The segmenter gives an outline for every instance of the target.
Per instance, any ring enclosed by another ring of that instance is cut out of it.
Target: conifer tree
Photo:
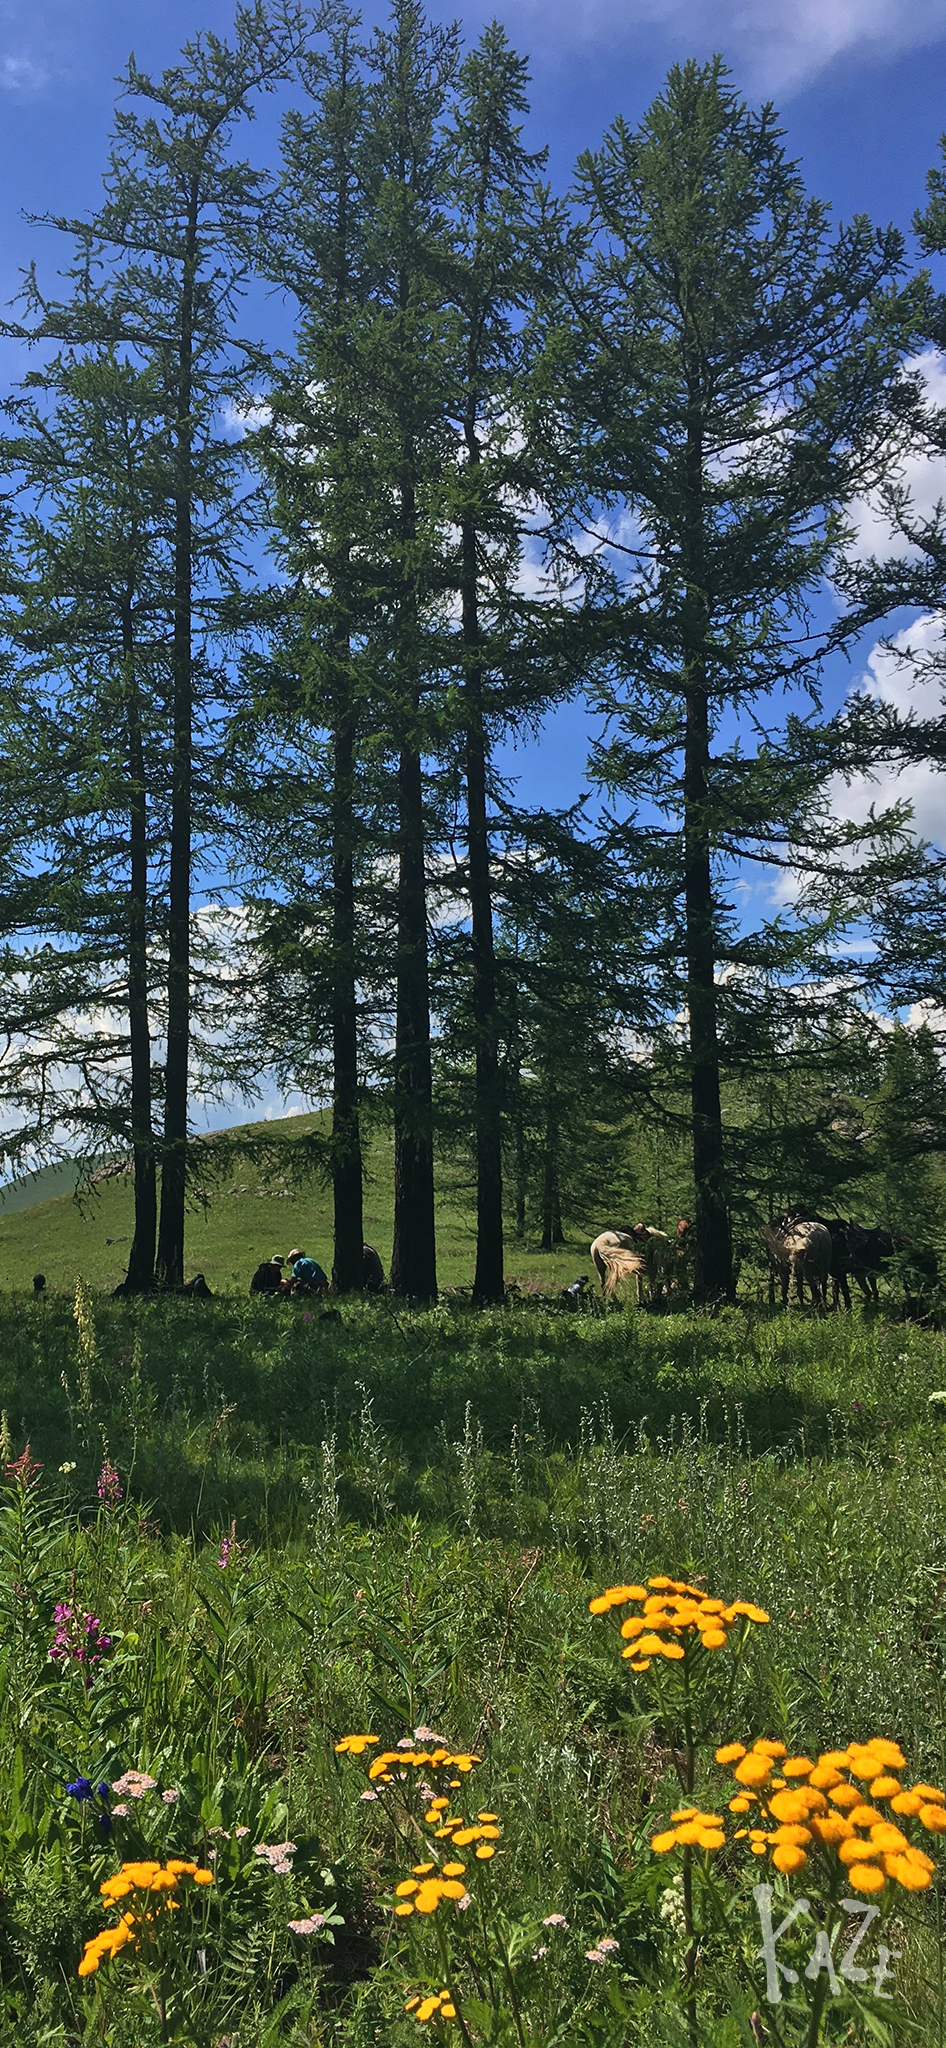
[[[134,1230],[125,1285],[128,1292],[148,1291],[153,1280],[157,1202],[151,1039],[160,874],[149,873],[163,814],[153,814],[168,766],[160,709],[167,693],[170,639],[167,618],[166,397],[149,369],[137,370],[108,349],[62,354],[31,376],[7,407],[19,431],[6,450],[20,477],[22,512],[6,625],[17,659],[17,687],[4,706],[8,818],[14,810],[22,863],[16,884],[4,891],[0,916],[8,939],[20,935],[5,957],[7,1028],[19,1049],[6,1071],[26,1120],[21,1136],[42,1148],[59,1128],[78,1130],[91,1148],[129,1144],[134,1170]]]
[[[232,44],[208,33],[185,45],[181,63],[154,79],[130,60],[124,90],[134,105],[119,105],[103,206],[91,222],[56,216],[51,223],[74,239],[78,249],[75,296],[66,306],[45,302],[34,277],[27,297],[40,319],[32,338],[112,343],[134,350],[157,370],[168,404],[167,502],[171,526],[172,652],[168,713],[171,735],[164,1103],[156,1277],[167,1288],[183,1283],[192,994],[191,951],[195,721],[219,694],[225,631],[236,624],[233,596],[239,585],[238,528],[247,509],[238,503],[243,455],[221,432],[221,413],[245,388],[247,352],[234,335],[235,309],[251,267],[270,181],[231,154],[234,130],[252,114],[255,96],[287,74],[305,23],[292,0],[273,12],[258,1],[237,11]],[[105,306],[93,282],[104,265],[116,280]]]
[[[636,132],[620,120],[579,164],[578,189],[587,211],[587,251],[581,280],[563,275],[561,298],[546,314],[536,407],[545,422],[553,539],[562,568],[585,579],[588,659],[597,669],[596,699],[613,724],[611,743],[598,757],[598,774],[620,797],[613,852],[625,860],[657,935],[668,1012],[687,1016],[699,1295],[724,1297],[733,1291],[730,1209],[720,1083],[724,963],[763,956],[777,966],[782,930],[776,919],[754,943],[736,934],[724,886],[742,860],[786,865],[819,835],[824,852],[831,837],[812,764],[767,733],[766,699],[778,687],[815,690],[828,631],[818,634],[812,608],[843,533],[843,508],[881,475],[893,419],[914,403],[899,370],[917,328],[922,291],[896,284],[904,265],[902,237],[858,218],[829,241],[827,208],[806,196],[769,105],[754,113],[738,98],[719,59],[676,67]],[[565,392],[572,429],[556,467]]]
[[[538,689],[534,661],[530,674],[528,633],[514,593],[521,552],[519,505],[528,492],[527,465],[522,452],[516,388],[522,372],[521,319],[531,303],[536,251],[531,202],[534,184],[547,152],[527,153],[520,134],[527,109],[527,64],[510,48],[500,24],[493,22],[461,66],[457,104],[448,133],[450,188],[455,223],[451,297],[458,316],[457,347],[459,455],[450,502],[459,537],[461,727],[467,822],[466,883],[469,891],[472,1004],[475,1042],[476,1254],[473,1297],[478,1303],[503,1299],[502,1108],[488,798],[491,734],[535,706],[541,691],[551,694],[552,678],[547,671]]]
[[[430,844],[426,814],[424,759],[439,744],[437,704],[443,676],[438,644],[445,623],[450,577],[443,536],[443,477],[452,453],[450,413],[453,325],[442,284],[450,245],[446,213],[447,149],[439,128],[457,75],[457,31],[429,25],[417,0],[394,0],[388,29],[377,32],[370,46],[365,186],[372,200],[367,253],[372,273],[372,324],[364,330],[359,369],[373,402],[368,422],[374,453],[371,547],[378,573],[378,595],[371,637],[373,683],[396,756],[397,947],[393,1092],[395,1149],[394,1230],[390,1283],[395,1293],[426,1300],[436,1295],[427,872]]]
[[[343,7],[328,20],[325,50],[307,53],[300,70],[308,104],[285,118],[280,203],[264,254],[268,272],[291,292],[301,312],[294,358],[275,375],[269,392],[270,422],[255,436],[255,453],[272,487],[273,545],[289,576],[288,592],[279,591],[274,660],[253,703],[253,739],[279,731],[298,762],[301,748],[306,754],[302,782],[287,769],[277,834],[283,890],[297,866],[293,959],[304,945],[318,948],[330,1009],[334,1234],[333,1284],[341,1293],[363,1286],[363,1175],[358,985],[366,970],[364,926],[358,914],[359,871],[367,856],[360,755],[367,719],[365,664],[361,643],[373,611],[357,547],[371,490],[371,461],[364,430],[358,335],[370,318],[365,177],[366,80],[356,18]],[[328,901],[328,931],[313,914],[316,893]],[[287,824],[299,861],[287,862]],[[301,1033],[312,1044],[312,1017]],[[278,915],[269,930],[285,930]]]
[[[871,1128],[873,1161],[881,1195],[880,1210],[885,1226],[922,1245],[941,1236],[946,1215],[942,1177],[935,1169],[946,1151],[946,1079],[941,1050],[928,1026],[911,1031],[897,1022],[883,1046],[883,1071],[879,1086],[868,1101],[866,1111]]]

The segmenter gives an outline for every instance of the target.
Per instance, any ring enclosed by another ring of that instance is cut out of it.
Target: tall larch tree
[[[455,448],[449,422],[456,325],[446,300],[445,277],[450,245],[446,208],[448,157],[441,127],[457,75],[457,32],[428,24],[416,0],[395,0],[388,26],[370,44],[365,190],[369,198],[373,320],[362,336],[360,372],[375,402],[366,424],[374,446],[374,528],[368,540],[380,577],[372,641],[373,681],[381,722],[391,734],[396,764],[396,968],[394,1068],[394,1234],[390,1282],[395,1293],[420,1300],[436,1296],[432,1083],[427,893],[429,845],[424,761],[442,740],[442,640],[452,576],[443,527],[443,478]]]
[[[770,105],[754,112],[739,98],[720,58],[676,67],[637,131],[620,120],[579,164],[578,195],[586,210],[587,254],[579,277],[559,266],[560,298],[545,320],[546,355],[538,384],[552,459],[566,407],[572,424],[558,468],[549,460],[550,535],[563,568],[584,578],[589,658],[598,678],[594,699],[613,724],[597,770],[617,798],[613,845],[662,939],[651,971],[663,974],[669,1015],[686,1015],[696,1210],[698,1296],[729,1297],[734,1284],[720,1077],[726,967],[777,963],[782,930],[776,918],[751,942],[725,898],[741,862],[782,865],[831,839],[817,772],[773,732],[767,701],[777,688],[814,693],[831,623],[815,618],[819,590],[837,555],[847,505],[882,475],[896,421],[916,400],[900,366],[917,330],[922,290],[898,284],[905,262],[902,236],[859,217],[830,238],[827,207],[806,195]]]
[[[29,377],[7,406],[16,430],[6,448],[20,478],[22,511],[5,625],[17,659],[18,688],[3,708],[8,775],[20,764],[16,814],[25,858],[17,885],[3,893],[2,927],[19,938],[6,958],[7,1001],[23,1007],[20,1028],[10,1014],[23,1132],[38,1149],[55,1140],[56,1130],[79,1132],[84,1149],[130,1150],[134,1176],[134,1228],[125,1284],[127,1293],[147,1292],[153,1282],[157,1212],[152,1050],[159,903],[167,877],[155,849],[165,827],[164,782],[168,765],[161,711],[167,692],[171,639],[168,605],[167,435],[166,394],[149,369],[136,368],[107,348],[61,354]]]
[[[494,734],[536,708],[540,696],[551,692],[550,671],[530,657],[529,608],[518,601],[516,588],[522,549],[522,506],[530,487],[517,404],[517,387],[522,373],[522,328],[532,295],[536,256],[533,193],[546,153],[528,153],[522,141],[528,71],[494,21],[461,66],[457,106],[447,134],[455,240],[451,295],[457,315],[458,459],[451,481],[451,507],[459,538],[461,741],[466,797],[466,882],[469,898],[475,1085],[474,1103],[477,1227],[473,1300],[483,1303],[503,1300],[502,1097],[489,808],[490,755]]]
[[[293,914],[296,947],[318,943],[330,1014],[332,1122],[330,1161],[334,1214],[333,1284],[340,1293],[363,1286],[363,1219],[362,1068],[359,1033],[359,978],[364,972],[364,925],[358,914],[358,878],[366,853],[367,822],[361,816],[359,759],[367,718],[363,637],[371,625],[372,603],[359,546],[371,481],[359,363],[359,337],[371,317],[364,166],[367,84],[356,18],[342,7],[326,23],[325,48],[307,53],[300,69],[306,104],[286,117],[283,129],[283,175],[264,260],[270,275],[291,293],[300,312],[294,356],[277,370],[269,390],[270,419],[255,437],[255,452],[271,490],[272,544],[284,571],[274,635],[275,656],[253,705],[253,730],[279,728],[298,759],[301,734],[307,734],[305,774],[310,802],[285,787],[284,798],[299,836],[314,835],[315,843],[299,845],[301,890]],[[304,897],[314,887],[328,902],[317,936]],[[285,828],[277,828],[285,887]],[[309,807],[315,789],[318,815]]]
[[[194,844],[195,720],[206,723],[223,695],[226,637],[235,622],[240,573],[240,494],[244,455],[226,436],[223,415],[243,390],[251,356],[235,332],[236,306],[253,268],[272,180],[233,155],[234,133],[252,115],[258,95],[288,74],[305,31],[305,14],[290,2],[274,10],[258,2],[237,11],[231,43],[207,33],[184,45],[181,63],[154,78],[129,61],[100,212],[89,222],[55,216],[51,223],[74,239],[91,280],[104,264],[116,275],[105,323],[98,292],[65,308],[44,302],[33,280],[30,300],[40,319],[33,337],[113,342],[136,350],[156,367],[168,396],[170,439],[166,491],[171,522],[172,654],[168,717],[172,737],[166,936],[167,973],[161,1185],[156,1268],[158,1284],[172,1289],[183,1281],[192,1005],[191,940]]]

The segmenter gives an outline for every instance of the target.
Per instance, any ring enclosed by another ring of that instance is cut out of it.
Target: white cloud
[[[225,434],[229,440],[240,441],[272,421],[272,409],[259,397],[253,402],[240,404],[228,399],[222,409],[222,417]]]
[[[895,478],[909,493],[913,516],[918,523],[931,518],[938,503],[946,503],[946,457],[931,458],[920,448],[907,453],[896,467]],[[912,549],[902,532],[891,525],[876,501],[859,500],[852,505],[850,514],[854,528],[853,554],[862,559],[870,557],[916,558],[917,551]],[[905,364],[906,371],[920,371],[928,404],[938,408],[946,408],[946,358],[931,347]]]
[[[930,44],[946,34],[946,0],[640,0],[624,9],[625,41],[646,24],[660,29],[679,53],[705,55],[719,49],[738,65],[748,85],[785,94],[801,87],[841,55],[884,56]],[[559,50],[574,44],[576,37],[613,44],[620,32],[611,0],[566,0],[566,4],[518,0],[519,10],[551,33]]]
[[[0,60],[0,86],[5,90],[15,92],[26,92],[39,90],[48,82],[49,72],[44,64],[26,55],[5,54]]]
[[[909,1029],[918,1029],[925,1026],[937,1037],[946,1038],[946,1010],[938,1006],[929,998],[911,1005],[904,1021]]]
[[[929,719],[943,716],[946,709],[946,622],[942,615],[925,615],[873,649],[857,689],[904,716]],[[848,783],[842,777],[835,777],[829,793],[834,814],[863,824],[872,808],[879,813],[895,802],[911,804],[914,830],[918,837],[942,845],[945,839],[946,789],[942,772],[925,763],[892,761],[870,777],[861,774]]]

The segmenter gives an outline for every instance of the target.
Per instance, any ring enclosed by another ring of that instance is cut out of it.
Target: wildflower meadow
[[[105,1302],[80,1289],[75,1299],[6,1300],[0,1312],[1,1599],[0,2040],[32,2048],[173,2043],[183,2048],[402,2048],[424,2039],[475,2048],[721,2048],[946,2041],[941,1927],[946,1848],[946,1485],[941,1427],[928,1399],[946,1383],[943,1336],[870,1316],[819,1321],[747,1311],[659,1316],[513,1307],[479,1316],[449,1301],[423,1312],[346,1302],[340,1321],[303,1320],[290,1303]]]

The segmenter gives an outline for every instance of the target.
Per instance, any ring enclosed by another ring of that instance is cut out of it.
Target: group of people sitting
[[[329,1290],[329,1277],[316,1260],[297,1247],[285,1257],[277,1253],[257,1268],[250,1283],[250,1295],[275,1295],[292,1298],[323,1295]],[[363,1286],[367,1291],[380,1292],[385,1286],[385,1273],[380,1256],[374,1247],[364,1244],[363,1249]]]
[[[329,1277],[317,1262],[297,1246],[285,1257],[276,1253],[266,1262],[261,1263],[252,1277],[249,1290],[251,1295],[266,1294],[296,1298],[324,1294],[329,1288]]]

